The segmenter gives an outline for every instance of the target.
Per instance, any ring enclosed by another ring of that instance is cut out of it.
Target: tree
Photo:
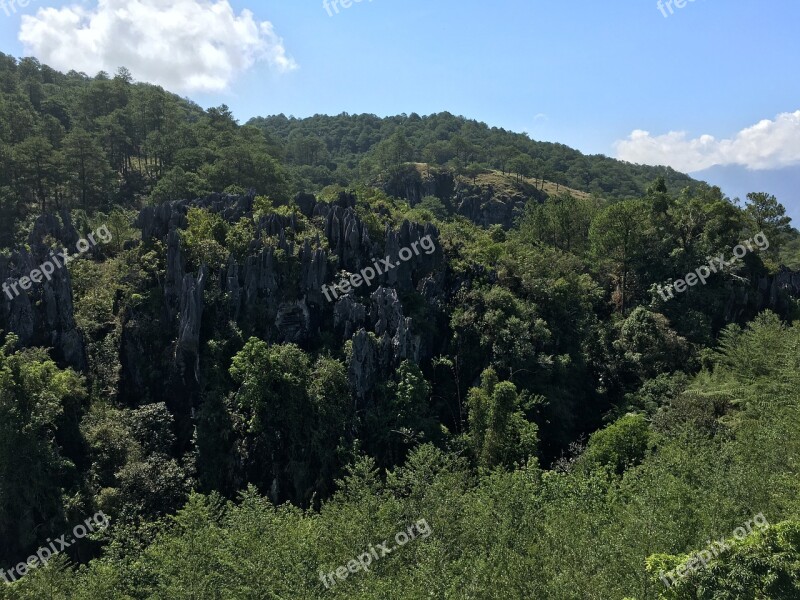
[[[472,180],[474,185],[476,183],[477,177],[485,172],[485,170],[480,164],[476,163],[471,163],[464,169],[464,175]]]
[[[62,164],[62,157],[47,139],[41,136],[32,136],[14,147],[14,160],[19,176],[18,182],[22,185],[24,190],[29,191],[33,194],[32,200],[37,201],[42,212],[46,212],[48,196],[55,195],[55,191],[61,182]]]
[[[187,172],[178,165],[165,174],[158,182],[152,191],[150,199],[153,204],[161,204],[165,202],[186,199],[192,199],[205,196],[209,193],[209,183],[196,173]]]
[[[634,309],[621,325],[619,338],[614,345],[622,353],[626,364],[641,382],[653,378],[662,373],[670,373],[682,368],[689,372],[692,364],[687,358],[691,355],[689,346],[686,340],[675,333],[664,316],[650,311],[641,306]]]
[[[326,149],[324,142],[317,137],[303,135],[296,131],[289,137],[288,151],[288,155],[296,164],[303,165],[316,165],[325,160]]]
[[[770,242],[770,250],[774,255],[780,247],[784,236],[791,231],[791,218],[787,216],[785,208],[774,195],[763,193],[748,193],[745,210],[745,214],[750,226],[750,233],[754,235],[760,232],[764,233]]]
[[[450,140],[451,148],[457,161],[462,168],[466,168],[467,165],[476,152],[475,146],[460,135],[456,135]]]
[[[509,382],[499,382],[496,374],[493,369],[488,369],[481,375],[481,386],[470,390],[467,401],[469,413],[469,443],[477,463],[481,468],[490,470],[496,467],[511,467],[516,463],[523,463],[535,454],[538,436],[538,430],[536,425],[526,420],[520,408],[520,400],[515,386]]]
[[[471,291],[464,297],[463,306],[456,310],[451,321],[453,327],[476,341],[471,349],[475,354],[475,359],[485,366],[488,357],[491,365],[512,380],[518,373],[535,371],[542,363],[548,363],[551,357],[546,356],[543,350],[552,335],[545,320],[541,318],[536,306],[518,297],[510,290],[497,286]]]
[[[512,146],[502,146],[497,149],[496,156],[497,163],[500,167],[504,176],[506,173],[507,167],[510,162],[518,152],[518,150]]]
[[[629,200],[612,204],[600,212],[593,221],[589,233],[589,238],[595,257],[601,261],[611,263],[613,270],[619,281],[618,286],[620,293],[620,310],[624,313],[627,307],[628,274],[646,252],[648,216],[647,206],[641,201]]]
[[[627,469],[640,463],[646,457],[651,437],[648,423],[642,415],[631,414],[623,417],[607,427],[594,433],[590,438],[584,458],[588,463],[609,467],[619,475],[623,474]]]
[[[85,210],[99,207],[109,190],[111,182],[112,174],[107,156],[96,138],[88,132],[77,127],[67,135],[64,141],[65,165],[69,175],[68,182],[71,192],[80,199],[80,206]]]
[[[227,252],[225,246],[230,226],[217,214],[200,208],[190,208],[187,214],[187,227],[180,232],[181,241],[195,267],[206,265],[214,269],[221,268],[227,258]]]
[[[237,142],[220,150],[219,155],[212,165],[201,169],[201,176],[207,180],[211,188],[215,190],[223,190],[230,186],[238,186],[246,190],[255,189],[258,194],[265,194],[280,200],[286,200],[288,195],[286,178],[283,169],[273,158],[268,155],[262,146],[263,142],[254,141],[249,135]]]
[[[308,394],[311,373],[308,355],[294,344],[271,345],[252,337],[233,358],[229,373],[238,387],[230,402],[230,410],[235,429],[240,437],[237,447],[238,460],[245,470],[244,477],[270,491],[274,501],[284,498],[305,498],[307,491],[306,481],[312,475],[309,470],[308,444],[310,440],[308,426],[311,410]],[[295,473],[288,473],[286,467],[291,461],[295,467]]]
[[[411,160],[413,156],[413,148],[409,142],[404,132],[401,130],[396,132],[389,138],[378,144],[375,151],[380,165],[383,170],[387,170],[398,167],[402,164]]]
[[[138,233],[132,224],[136,220],[136,215],[135,211],[126,211],[116,207],[108,216],[105,221],[112,235],[112,241],[113,247],[116,252],[120,252],[124,249],[126,242],[136,239]]]
[[[308,392],[314,422],[309,447],[312,465],[310,471],[316,474],[314,489],[320,493],[328,492],[341,463],[353,421],[354,406],[352,402],[346,367],[341,361],[326,357],[320,357],[314,365],[309,383]]]
[[[449,142],[440,140],[427,145],[423,151],[423,160],[427,163],[437,165],[446,165],[454,156],[454,152]]]
[[[765,528],[761,520],[765,515],[759,514],[755,526],[748,522],[746,527],[737,528],[734,536],[724,541],[723,552],[718,543],[693,553],[679,556],[659,554],[647,558],[647,568],[655,588],[659,590],[659,598],[667,600],[730,598],[768,598],[776,600],[792,600],[800,594],[800,523],[794,518]],[[680,569],[684,576],[676,576],[675,569],[691,563],[694,558],[693,566],[688,569]],[[703,563],[695,557],[700,557],[709,562]]]
[[[436,219],[443,221],[447,219],[449,215],[449,211],[443,202],[437,196],[425,196],[415,208],[419,211],[427,211]]]
[[[418,365],[407,359],[400,364],[395,377],[386,385],[385,397],[378,406],[370,407],[366,412],[365,421],[367,425],[369,449],[374,451],[380,458],[380,464],[388,466],[396,464],[402,460],[409,448],[430,438],[434,431],[435,420],[431,419],[429,402],[430,394],[430,387]]]
[[[529,240],[542,242],[558,248],[563,251],[579,254],[585,249],[588,241],[590,227],[596,208],[591,200],[578,199],[569,193],[562,193],[551,197],[543,203],[532,201],[528,203],[520,228],[521,233]]]
[[[61,370],[48,357],[44,349],[14,350],[19,338],[10,333],[0,349],[0,560],[7,564],[14,558],[35,549],[37,542],[46,537],[40,529],[54,534],[65,518],[65,488],[76,484],[69,475],[75,466],[57,441],[58,436],[63,439],[68,435],[63,424],[76,420],[80,405],[86,394],[83,379],[70,369]],[[80,443],[75,440],[67,440],[71,443]]]

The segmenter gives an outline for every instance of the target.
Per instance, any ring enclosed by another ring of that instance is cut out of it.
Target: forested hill
[[[124,68],[113,76],[102,72],[92,77],[77,72],[61,73],[31,58],[17,59],[0,53],[0,247],[12,247],[20,241],[15,225],[42,211],[66,209],[109,212],[113,207],[135,209],[145,204],[203,196],[213,191],[244,192],[252,188],[281,202],[299,193],[317,193],[327,188],[375,186],[415,204],[428,195],[452,203],[452,210],[482,225],[500,224],[508,228],[520,217],[526,200],[542,200],[562,187],[607,199],[642,197],[650,183],[660,176],[671,194],[698,183],[672,169],[631,165],[602,156],[586,156],[563,145],[533,141],[525,136],[445,113],[424,117],[413,114],[381,119],[373,115],[291,118],[282,115],[255,119],[241,127],[225,105],[204,110],[191,101],[149,84],[135,83]],[[425,168],[425,176],[411,172]]]
[[[65,208],[106,211],[112,206],[136,207],[149,200],[156,202],[199,196],[233,187],[243,191],[252,188],[282,199],[299,192],[317,192],[330,185],[349,186],[375,183],[383,174],[404,163],[415,162],[448,169],[453,173],[470,176],[492,169],[530,179],[546,190],[549,183],[612,199],[642,196],[651,181],[663,176],[670,194],[697,183],[669,168],[631,165],[602,156],[586,156],[563,145],[534,141],[522,135],[445,113],[423,117],[414,114],[381,119],[373,115],[317,116],[302,120],[281,115],[254,119],[241,127],[225,105],[204,111],[193,102],[148,84],[134,83],[125,68],[113,76],[102,72],[92,77],[77,72],[61,73],[31,58],[18,60],[0,53],[0,217],[0,245],[10,245],[14,221],[24,217],[28,205],[42,210]]]
[[[16,237],[15,224],[28,221],[42,212],[65,209],[91,214],[114,209],[137,209],[146,204],[206,195],[214,190],[253,188],[279,199],[287,199],[291,188],[286,174],[279,164],[279,151],[269,147],[259,130],[239,126],[226,106],[205,110],[186,99],[149,84],[135,83],[123,67],[114,77],[102,72],[93,77],[73,71],[63,75],[32,58],[17,59],[0,53],[0,247],[12,247],[23,238]]]
[[[600,155],[585,155],[562,144],[534,141],[525,134],[516,133],[445,112],[428,116],[404,115],[382,118],[370,114],[327,116],[321,115],[300,119],[281,115],[251,119],[248,124],[259,128],[280,146],[287,163],[296,168],[299,175],[309,183],[322,184],[351,182],[355,179],[372,176],[403,160],[449,166],[456,170],[491,168],[549,181],[577,190],[610,198],[640,197],[653,180],[662,176],[672,194],[698,182],[668,167],[653,167],[626,163]]]
[[[798,256],[798,240],[778,199],[755,190],[741,207],[713,188],[676,173],[589,156],[445,114],[428,117],[272,117],[241,126],[225,106],[205,110],[155,86],[133,83],[129,74],[60,74],[34,60],[0,57],[0,579],[0,600],[289,599],[405,600],[608,599],[664,600],[709,598],[800,598],[800,405],[798,368],[800,275],[784,267],[785,256]],[[663,572],[677,571],[713,537],[731,548],[708,569],[663,586]],[[361,573],[352,566],[371,544],[394,546]],[[86,531],[91,514],[107,516],[103,530]]]

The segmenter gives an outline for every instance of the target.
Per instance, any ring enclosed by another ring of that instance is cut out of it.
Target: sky
[[[764,170],[800,166],[800,78],[798,74],[800,3],[795,0],[662,0],[661,9],[655,0],[492,0],[351,0],[311,0],[27,0],[0,0],[0,51],[17,56],[33,56],[55,68],[93,73],[126,65],[137,80],[154,82],[208,107],[226,103],[242,123],[254,116],[282,113],[301,117],[315,114],[372,113],[378,116],[446,111],[530,135],[534,139],[563,143],[587,153],[604,154],[639,163],[668,164],[687,173],[718,165]]]

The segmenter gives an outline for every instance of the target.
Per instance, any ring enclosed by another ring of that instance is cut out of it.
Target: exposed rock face
[[[448,200],[453,196],[456,184],[454,174],[450,170],[426,166],[404,165],[394,171],[382,187],[387,194],[407,200],[412,207],[420,203],[425,196],[434,196],[444,201]]]
[[[417,285],[432,301],[441,290],[443,279],[435,274],[445,263],[436,227],[405,222],[396,230],[386,229],[384,248],[371,238],[369,231],[354,209],[355,196],[343,192],[333,204],[318,203],[311,195],[297,196],[301,214],[324,219],[323,232],[327,246],[323,246],[319,238],[304,238],[300,247],[287,239],[287,232],[296,237],[301,231],[296,217],[276,214],[265,215],[256,224],[256,236],[250,248],[251,253],[240,263],[231,256],[214,281],[218,283],[230,315],[248,335],[257,335],[276,343],[286,342],[305,343],[332,317],[334,329],[346,339],[352,338],[354,346],[350,368],[351,378],[357,395],[363,398],[369,395],[378,376],[384,377],[404,359],[420,361],[423,343],[413,329],[412,320],[405,316],[397,290],[414,291]],[[143,210],[138,219],[145,238],[156,237],[167,240],[167,271],[164,283],[164,294],[168,329],[176,326],[175,364],[182,376],[192,367],[196,379],[202,340],[200,336],[204,308],[203,292],[207,286],[208,274],[203,272],[196,276],[186,272],[187,262],[182,251],[178,229],[186,225],[186,212],[193,206],[204,207],[234,222],[241,217],[242,211],[252,207],[252,200],[228,198],[229,205],[216,196],[209,199],[175,202]],[[375,280],[376,289],[363,288],[330,302],[323,295],[321,286],[338,281],[337,269],[355,274],[384,256],[398,266]],[[266,247],[260,240],[270,237],[274,242]],[[430,245],[421,242],[430,235]],[[369,306],[358,299],[365,296]]]
[[[800,272],[795,272],[783,266],[780,271],[773,277],[771,283],[765,283],[765,288],[769,286],[770,292],[770,298],[777,299],[778,290],[786,290],[792,297],[796,298],[800,297]]]
[[[52,347],[57,361],[83,372],[88,364],[85,345],[82,334],[75,324],[71,279],[67,268],[59,265],[48,279],[44,278],[41,283],[34,283],[29,291],[17,286],[18,296],[12,292],[0,294],[0,328],[15,333],[23,346],[34,346]],[[8,258],[0,257],[0,281],[11,285],[23,277],[27,277],[43,263],[52,259],[51,243],[61,252],[65,247],[70,255],[76,253],[76,243],[80,238],[67,213],[61,213],[61,219],[51,214],[43,215],[36,220],[28,239],[31,250],[21,249]]]
[[[421,337],[412,333],[412,319],[404,317],[403,309],[396,290],[381,286],[370,296],[371,304],[367,323],[374,334],[369,333],[364,329],[358,330],[351,340],[353,348],[349,368],[349,374],[351,385],[357,398],[361,400],[368,398],[378,380],[388,378],[391,370],[395,368],[405,359],[419,363],[420,357]],[[360,312],[350,301],[343,298],[340,302],[343,313],[346,308],[360,316]]]
[[[421,358],[420,354],[421,344],[421,337],[412,333],[412,318],[401,318],[398,324],[397,330],[391,340],[391,349],[394,360],[392,364],[396,365],[405,360],[409,360],[415,363],[419,363]],[[383,337],[388,338],[388,331]]]
[[[403,308],[395,289],[380,287],[371,297],[370,321],[375,333],[381,336],[384,349],[383,363],[388,365],[395,366],[405,359],[419,362],[420,337],[412,334],[412,319],[404,317]]]
[[[231,254],[228,258],[227,268],[222,275],[221,288],[228,293],[229,300],[228,307],[234,319],[238,320],[241,305],[242,295],[242,289],[239,281],[240,271],[238,263]]]
[[[88,366],[88,359],[84,339],[75,322],[71,280],[68,269],[61,269],[51,282],[45,282],[43,287],[42,304],[44,311],[44,317],[42,323],[44,327],[43,338],[49,339],[49,343],[44,345],[52,347],[58,352],[57,356],[67,364],[79,371],[85,371]]]
[[[276,214],[270,214],[261,217],[256,225],[256,239],[262,234],[268,236],[283,236],[287,228],[297,232],[298,227],[295,215],[288,216]]]
[[[176,364],[184,375],[187,367],[191,363],[195,380],[199,382],[200,332],[204,307],[204,300],[203,295],[207,276],[205,267],[202,267],[197,277],[187,274],[183,277],[180,300],[180,317],[178,335],[175,354]]]
[[[405,315],[397,289],[382,285],[369,296],[369,308],[358,302],[352,293],[339,299],[334,310],[336,329],[346,337],[350,337],[352,331],[357,330],[352,339],[353,348],[349,370],[351,384],[357,397],[362,400],[370,396],[376,382],[389,377],[392,371],[405,359],[418,363],[424,358],[429,357],[436,344],[435,340],[426,340],[414,330],[413,320]],[[437,309],[437,303],[442,296],[444,281],[443,275],[431,273],[422,280],[419,287],[428,291],[432,308]]]
[[[247,196],[236,196],[215,193],[203,198],[167,202],[161,205],[145,207],[140,213],[135,224],[142,232],[142,239],[146,241],[156,238],[162,239],[173,229],[186,227],[186,215],[189,207],[203,208],[221,216],[228,222],[236,222],[246,215],[252,213],[255,194],[252,190]]]
[[[349,378],[354,394],[359,401],[363,401],[376,384],[379,365],[379,346],[373,337],[362,328],[354,336],[352,340],[352,353],[348,369]]]
[[[167,235],[167,251],[166,274],[164,286],[164,294],[168,322],[173,319],[178,310],[180,301],[185,268],[185,259],[181,247],[180,238],[176,228],[172,228]]]
[[[263,302],[269,302],[276,294],[278,287],[275,260],[275,249],[271,247],[261,248],[257,255],[247,257],[242,271],[243,283],[243,291],[242,300],[246,308],[256,307]]]
[[[435,226],[428,224],[424,226],[405,220],[397,232],[387,229],[386,234],[386,255],[396,267],[387,273],[384,280],[387,284],[407,291],[414,287],[414,281],[421,279],[444,264],[444,254],[438,242],[439,232]],[[421,240],[429,235],[434,247],[432,251],[426,250],[422,245]],[[411,250],[412,254],[410,259],[402,260],[401,252],[406,249]]]
[[[4,292],[0,298],[0,307],[2,311],[0,319],[4,328],[16,334],[23,345],[30,345],[33,341],[35,329],[34,313],[29,294],[23,292],[15,296],[12,291],[12,299]],[[0,278],[4,282],[10,284],[18,279],[25,270],[26,261],[21,251],[11,259],[19,266],[13,268],[5,257],[0,256]]]
[[[397,331],[403,318],[402,306],[399,300],[396,290],[381,286],[371,295],[370,323],[375,333],[379,335],[389,332],[393,333]]]
[[[425,196],[434,196],[446,203],[451,203],[455,208],[456,212],[483,227],[499,225],[506,229],[510,229],[523,213],[526,204],[531,198],[541,203],[547,198],[547,194],[530,186],[511,193],[497,190],[492,186],[479,186],[456,178],[452,171],[439,168],[430,168],[425,165],[408,164],[395,169],[381,187],[387,194],[407,200],[412,207],[417,205]]]
[[[430,306],[443,309],[444,305],[445,278],[446,272],[442,269],[434,272],[423,278],[418,287],[418,290]]]
[[[403,360],[419,362],[435,354],[443,341],[434,339],[416,315],[423,314],[438,320],[445,301],[476,278],[492,282],[495,275],[478,265],[456,280],[447,276],[445,258],[436,227],[406,221],[377,235],[358,215],[355,196],[343,192],[334,203],[320,203],[311,195],[298,195],[297,205],[301,214],[322,224],[321,231],[307,231],[308,221],[297,215],[268,214],[256,220],[254,238],[243,258],[228,257],[223,266],[191,272],[179,235],[191,207],[203,207],[234,223],[252,212],[253,195],[237,197],[216,194],[199,200],[174,202],[142,210],[137,220],[143,231],[144,245],[157,239],[166,246],[166,268],[154,291],[163,295],[163,311],[145,315],[129,306],[124,316],[119,349],[125,402],[139,402],[141,395],[167,381],[164,393],[180,414],[187,414],[202,389],[201,361],[204,357],[204,332],[219,330],[219,323],[232,324],[245,338],[254,335],[273,343],[293,342],[309,348],[323,335],[334,335],[352,342],[347,371],[357,403],[377,402],[377,384],[387,380]],[[0,328],[18,334],[23,345],[52,346],[56,360],[84,371],[87,363],[84,341],[75,323],[71,282],[68,269],[58,268],[50,279],[13,298],[0,293]],[[74,249],[79,236],[67,215],[46,215],[37,220],[29,237],[30,250],[21,249],[9,258],[0,257],[0,281],[14,281],[28,274],[50,256],[49,244]],[[767,308],[786,313],[789,297],[800,298],[800,274],[784,268],[778,273],[747,284],[732,285],[726,317],[730,322]],[[522,197],[499,202],[493,190],[468,186],[457,189],[461,209],[481,224],[509,224],[524,202]],[[339,282],[344,273],[356,273],[386,257],[396,267],[330,302],[322,292],[322,286]],[[416,297],[412,319],[403,300]]]
[[[149,206],[141,210],[135,224],[142,232],[142,240],[147,241],[154,239],[164,239],[171,231],[185,226],[186,222],[186,213],[188,209],[189,201],[178,201],[176,202],[169,202],[156,206]]]
[[[326,237],[334,253],[339,259],[338,266],[351,272],[357,272],[370,262],[370,257],[374,255],[375,247],[370,239],[368,231],[352,208],[343,209],[339,206],[334,206],[332,210],[327,214],[324,231]]]
[[[800,273],[782,266],[778,273],[761,277],[747,285],[732,285],[730,294],[725,310],[725,321],[729,323],[736,322],[752,316],[766,309],[772,310],[780,314],[786,314],[790,309],[789,298],[800,299]]]
[[[60,220],[53,214],[46,214],[41,216],[36,220],[32,229],[28,237],[28,243],[33,247],[43,248],[46,253],[49,248],[44,248],[45,244],[45,237],[50,236],[74,252],[77,243],[80,238],[71,221],[70,215],[68,211],[60,211],[58,214]]]
[[[316,197],[312,194],[304,193],[298,193],[294,200],[299,209],[303,215],[310,218],[313,214],[314,209],[317,203]]]
[[[311,305],[322,306],[325,301],[322,290],[322,287],[328,279],[329,271],[329,257],[327,252],[320,248],[319,240],[317,240],[314,248],[307,239],[300,253],[300,259],[301,271],[300,284],[302,292]]]
[[[352,292],[338,299],[334,307],[334,326],[344,339],[350,339],[355,331],[365,325],[367,314],[367,308],[356,300]]]
[[[487,227],[494,225],[500,225],[505,229],[511,228],[519,217],[522,216],[525,206],[531,196],[520,193],[509,195],[505,193],[499,193],[490,185],[486,187],[480,187],[469,184],[461,183],[457,185],[455,193],[457,212],[480,226]],[[543,201],[546,196],[541,192],[536,191],[536,200]]]
[[[299,300],[294,302],[284,303],[279,306],[275,323],[280,339],[286,342],[292,342],[297,343],[302,341],[308,336],[311,321],[309,309],[304,300]]]
[[[377,240],[355,210],[356,197],[342,192],[334,203],[319,203],[312,195],[298,195],[297,208],[307,218],[321,220],[322,230],[315,234],[298,215],[269,214],[258,218],[248,252],[239,261],[231,254],[221,268],[203,268],[191,272],[179,231],[188,225],[187,214],[191,207],[205,208],[233,224],[252,211],[254,196],[236,197],[216,194],[200,199],[171,202],[143,209],[137,219],[145,246],[158,240],[166,247],[165,272],[156,284],[163,300],[162,311],[152,315],[130,307],[123,313],[119,354],[124,402],[139,403],[142,395],[163,386],[164,398],[147,398],[151,401],[168,400],[173,410],[187,414],[202,386],[203,331],[214,331],[218,323],[233,323],[245,338],[254,335],[273,343],[292,342],[307,346],[326,330],[354,343],[348,368],[356,397],[369,402],[377,381],[387,378],[402,360],[420,361],[434,344],[420,336],[411,319],[405,315],[401,297],[418,292],[434,307],[443,294],[445,262],[437,228],[405,221],[396,229],[389,228]],[[84,371],[88,365],[84,341],[75,324],[69,270],[57,269],[51,280],[13,299],[0,295],[0,328],[18,333],[23,344],[53,347],[57,359]],[[22,249],[10,258],[0,258],[0,280],[16,279],[38,267],[50,250],[43,243],[55,241],[72,249],[80,236],[65,213],[60,219],[50,214],[37,221],[30,235],[31,252]],[[331,302],[322,292],[322,286],[337,282],[346,273],[356,273],[386,257],[397,267]]]
[[[125,325],[121,330],[120,351],[121,378],[126,384],[120,388],[120,398],[129,397],[133,402],[137,401],[136,391],[145,389],[147,382],[143,370],[144,365],[141,357],[147,356],[147,350],[144,345],[139,328],[135,326],[132,311],[128,310],[123,319]]]

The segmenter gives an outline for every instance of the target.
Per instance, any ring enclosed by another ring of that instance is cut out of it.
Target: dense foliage
[[[797,238],[777,198],[754,192],[742,207],[711,187],[669,170],[634,166],[544,143],[453,116],[265,118],[240,127],[225,107],[204,110],[157,87],[133,83],[123,69],[114,77],[58,73],[34,61],[0,58],[0,245],[16,251],[55,209],[69,209],[80,234],[105,223],[114,242],[69,264],[69,303],[86,350],[86,366],[78,369],[53,348],[27,347],[16,333],[3,332],[0,350],[0,568],[9,569],[99,509],[112,524],[9,585],[0,584],[0,598],[364,598],[630,598],[800,598],[800,414],[798,301],[780,266],[796,260]],[[331,304],[306,286],[309,273],[326,271],[325,284],[390,252],[399,235],[424,231],[435,239],[434,251],[397,275]],[[769,242],[701,284],[666,299],[662,288],[762,233]],[[335,570],[423,519],[431,530],[344,579]],[[475,223],[461,207],[479,197],[487,207],[522,201],[525,210],[509,225]],[[723,537],[731,549],[668,588],[661,577]],[[395,192],[398,177],[423,172],[446,183],[429,186],[423,198]],[[731,532],[760,513],[771,525],[739,541]],[[25,315],[49,304],[41,293]],[[0,324],[16,312],[3,300]],[[416,335],[409,351],[401,334],[410,329]]]
[[[559,183],[571,188],[612,198],[621,198],[641,195],[652,180],[663,176],[672,192],[694,183],[690,178],[671,169],[626,164],[603,156],[587,156],[564,145],[533,141],[529,137],[446,113],[421,117],[415,113],[382,119],[372,115],[315,116],[303,120],[283,115],[253,119],[247,124],[261,129],[279,148],[287,166],[306,187],[335,184],[350,185],[356,180],[373,178],[392,168],[409,161],[448,166],[470,175],[477,170],[490,168]]]
[[[640,598],[796,598],[800,592],[800,488],[796,467],[800,458],[797,361],[800,330],[783,326],[774,315],[765,314],[745,330],[727,329],[722,346],[710,358],[709,369],[695,378],[642,429],[642,420],[624,418],[628,425],[607,427],[590,437],[586,454],[573,457],[554,470],[543,470],[535,460],[512,470],[501,470],[477,476],[464,457],[426,444],[415,449],[404,464],[382,475],[369,458],[355,462],[320,512],[274,506],[250,488],[232,503],[215,496],[193,495],[178,515],[162,522],[152,543],[132,549],[121,540],[112,543],[106,556],[76,573],[49,568],[31,574],[16,587],[14,598],[215,598],[223,588],[230,597],[330,598]],[[369,573],[356,573],[326,589],[320,577],[423,518],[433,531],[429,538],[415,540],[371,565]],[[697,571],[669,590],[659,579],[660,570],[705,547],[708,539],[726,538],[733,545],[705,570]],[[772,526],[740,542],[732,540],[735,529],[760,512]],[[754,350],[769,347],[769,356]],[[622,474],[612,466],[626,464]]]

